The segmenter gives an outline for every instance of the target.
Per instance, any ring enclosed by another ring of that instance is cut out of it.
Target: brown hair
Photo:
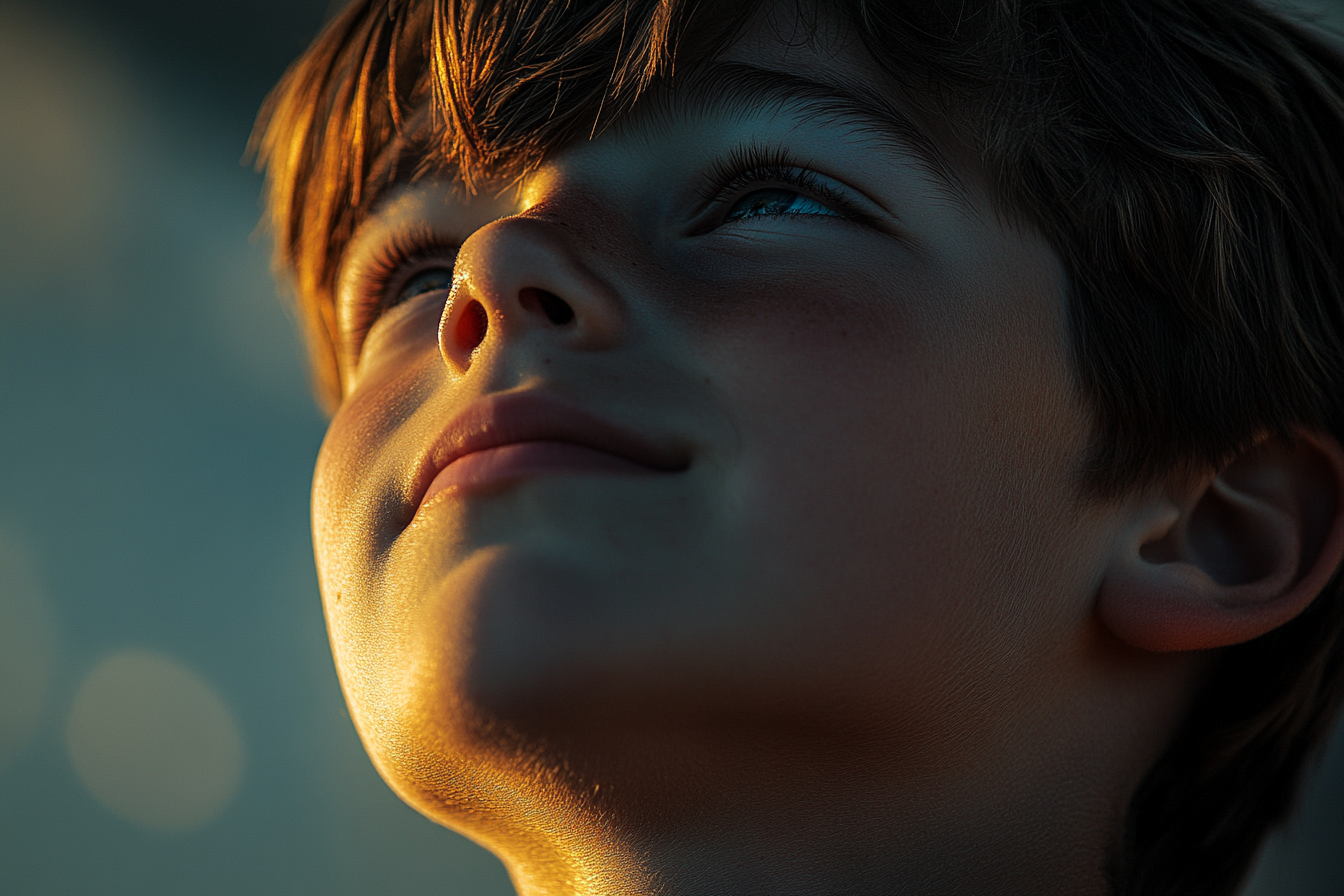
[[[1344,61],[1318,37],[1247,0],[985,0],[972,2],[837,0],[827,4],[855,26],[878,65],[979,149],[1002,208],[1043,231],[1068,272],[1073,368],[1097,427],[1082,486],[1096,497],[1114,497],[1183,467],[1221,465],[1267,433],[1290,439],[1301,428],[1344,436]],[[279,270],[291,277],[308,337],[317,389],[329,409],[339,400],[342,374],[331,294],[342,253],[354,229],[388,187],[433,172],[450,172],[470,188],[481,177],[526,172],[557,146],[591,135],[624,112],[654,80],[672,81],[730,41],[755,4],[684,0],[355,0],[293,66],[262,109],[254,145],[268,176],[268,205]],[[1232,893],[1269,829],[1288,814],[1304,763],[1323,741],[1344,695],[1344,588],[1338,575],[1301,617],[1260,639],[1223,650],[1176,738],[1132,798],[1111,878],[1117,893]]]

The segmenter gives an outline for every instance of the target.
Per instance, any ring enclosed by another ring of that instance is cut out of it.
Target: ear
[[[1103,580],[1097,604],[1100,619],[1117,637],[1135,647],[1152,651],[1182,651],[1215,648],[1251,640],[1292,620],[1315,599],[1339,566],[1344,552],[1344,449],[1330,436],[1302,433],[1292,444],[1270,439],[1226,466],[1170,492],[1140,499]]]

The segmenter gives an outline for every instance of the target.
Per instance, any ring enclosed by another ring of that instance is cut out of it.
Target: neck
[[[741,894],[960,894],[979,892],[1105,894],[1105,873],[1126,793],[1099,795],[1096,778],[1071,768],[1067,782],[1057,768],[973,774],[952,783],[935,777],[864,781],[810,764],[807,776],[753,775],[711,782],[694,775],[694,794],[653,794],[635,786],[624,800],[621,780],[599,786],[581,820],[572,818],[563,835],[567,845],[552,839],[550,849],[499,849],[513,873],[520,896],[735,896]]]
[[[1017,695],[991,724],[979,718],[929,737],[911,737],[911,726],[846,730],[834,723],[752,727],[740,719],[693,729],[621,724],[566,737],[552,727],[545,752],[511,771],[507,812],[495,817],[497,837],[480,827],[481,812],[444,821],[470,830],[508,864],[521,896],[705,896],[1021,893],[1105,894],[1129,798],[1173,734],[1201,668],[1184,660],[1120,657],[1098,671],[1058,676],[1075,684],[1066,694]],[[538,799],[513,799],[521,790]]]

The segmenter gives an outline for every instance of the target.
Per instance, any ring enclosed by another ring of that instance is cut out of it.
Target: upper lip
[[[478,399],[451,420],[431,445],[421,461],[415,486],[415,505],[419,504],[437,473],[457,459],[472,453],[510,444],[534,441],[557,441],[582,445],[617,456],[657,471],[678,472],[689,467],[689,458],[685,450],[664,442],[659,442],[612,423],[555,397],[534,392],[513,392],[493,395]]]

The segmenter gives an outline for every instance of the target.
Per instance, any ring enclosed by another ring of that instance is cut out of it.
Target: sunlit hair
[[[627,110],[658,75],[671,76],[678,43],[695,3],[672,2],[586,3],[569,0],[522,0],[499,4],[433,0],[356,0],[331,22],[270,95],[260,115],[252,146],[267,173],[269,218],[275,240],[277,269],[293,285],[308,343],[317,398],[329,412],[340,400],[343,370],[332,293],[342,253],[357,226],[388,188],[432,173],[452,175],[471,191],[483,180],[523,173],[539,164],[549,150],[592,134]],[[719,0],[718,27],[699,32],[714,39],[696,50],[703,59],[730,38],[747,10]]]
[[[1067,271],[1074,377],[1094,417],[1096,436],[1079,484],[1092,498],[1109,499],[1182,470],[1222,464],[1268,434],[1288,438],[1301,427],[1344,437],[1344,63],[1321,39],[1246,0],[957,0],[837,0],[825,5],[850,24],[916,114],[939,117],[980,153],[1002,213],[1030,222],[1049,239]],[[279,269],[290,279],[306,329],[317,391],[329,410],[340,401],[342,374],[332,292],[343,252],[354,230],[389,188],[430,174],[455,177],[467,188],[528,172],[559,146],[600,133],[656,82],[671,87],[733,40],[754,5],[699,0],[359,0],[334,19],[266,101],[253,144],[268,174],[268,209]],[[1338,575],[1304,615],[1275,632],[1220,653],[1179,734],[1133,797],[1111,872],[1116,893],[1232,893],[1267,832],[1290,808],[1302,768],[1327,734],[1344,693],[1344,597]],[[805,22],[818,5],[799,4]]]

